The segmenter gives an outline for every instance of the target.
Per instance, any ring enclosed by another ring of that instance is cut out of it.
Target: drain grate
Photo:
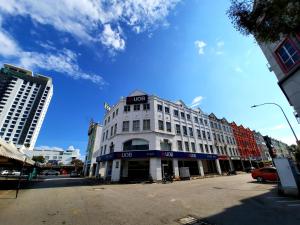
[[[93,188],[93,190],[104,190],[106,188]]]
[[[196,218],[192,216],[188,216],[183,218],[182,218],[178,220],[179,223],[183,225],[214,225],[216,224],[211,224],[203,220]]]

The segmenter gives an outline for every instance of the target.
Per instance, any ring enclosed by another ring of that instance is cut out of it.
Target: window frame
[[[286,37],[278,46],[273,53],[274,57],[276,61],[277,62],[284,73],[287,74],[300,64],[300,59],[294,64],[289,68],[287,68],[281,57],[279,53],[278,53],[279,51],[286,42],[288,42],[296,51],[299,55],[300,57],[300,50],[295,43],[290,37]],[[299,40],[300,42],[300,39]]]

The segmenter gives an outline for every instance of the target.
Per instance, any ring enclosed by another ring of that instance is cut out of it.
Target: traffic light
[[[267,136],[262,137],[264,138],[266,145],[269,151],[269,153],[271,157],[272,158],[276,158],[276,150],[272,144],[271,138]]]

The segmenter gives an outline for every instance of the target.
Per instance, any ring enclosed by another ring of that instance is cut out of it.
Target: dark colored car
[[[80,173],[79,173],[76,171],[71,171],[70,176],[71,177],[80,177]]]
[[[47,176],[50,175],[56,175],[57,176],[61,173],[59,171],[53,170],[46,170],[42,172],[42,174]]]
[[[253,171],[254,169],[255,171],[255,167],[246,167],[245,170],[245,172],[249,173]]]
[[[256,169],[252,171],[252,176],[254,180],[255,178],[258,182],[269,181],[276,181],[278,180],[278,176],[276,168],[272,167],[266,167],[262,168]]]

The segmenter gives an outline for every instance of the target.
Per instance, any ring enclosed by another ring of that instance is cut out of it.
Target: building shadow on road
[[[277,192],[277,188],[273,188],[267,193],[253,197],[241,200],[239,204],[228,208],[224,208],[223,212],[207,217],[200,217],[196,215],[188,215],[195,218],[196,218],[197,222],[188,224],[197,225],[201,224],[212,225],[295,225],[300,224],[300,200],[294,197],[286,197],[278,196]],[[295,204],[296,201],[299,204]]]

